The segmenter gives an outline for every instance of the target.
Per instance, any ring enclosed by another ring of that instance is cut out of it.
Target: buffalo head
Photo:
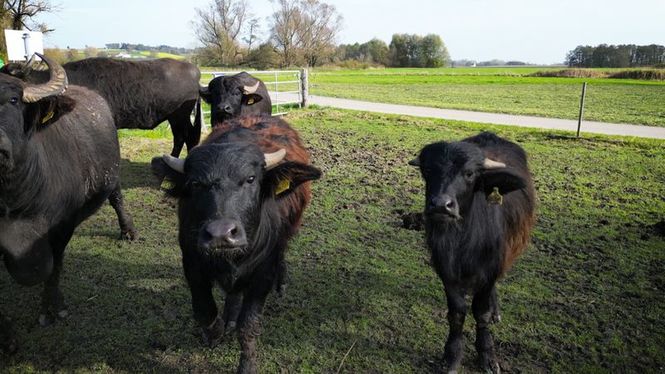
[[[287,152],[283,149],[265,155],[255,144],[239,142],[202,145],[194,148],[184,161],[167,155],[152,160],[153,171],[157,176],[173,183],[173,187],[167,193],[179,199],[180,243],[183,248],[190,248],[231,259],[248,254],[256,247],[256,243],[266,239],[262,236],[280,234],[276,230],[281,226],[276,202],[290,195],[301,183],[320,178],[320,171],[312,166],[296,162],[282,162]]]
[[[72,100],[61,95],[67,88],[67,77],[64,69],[59,65],[47,57],[39,55],[46,63],[50,70],[50,80],[43,84],[29,84],[7,74],[0,74],[0,174],[5,174],[12,170],[25,156],[27,145],[33,133],[43,127],[55,122],[60,116],[72,110],[74,104]]]
[[[417,158],[408,163],[419,167],[426,186],[425,215],[430,220],[442,220],[448,222],[453,222],[463,218],[470,209],[476,194],[481,194],[483,201],[493,198],[492,194],[496,194],[497,198],[501,198],[500,194],[504,194],[526,186],[526,180],[512,168],[486,157],[477,145],[462,141],[449,143],[443,142],[434,143],[424,147]]]
[[[213,127],[223,122],[228,119],[238,117],[242,115],[250,115],[271,114],[272,108],[270,98],[264,83],[245,72],[242,72],[238,74],[230,76],[222,76],[214,78],[206,87],[201,87],[200,92],[201,97],[211,106],[211,123]]]

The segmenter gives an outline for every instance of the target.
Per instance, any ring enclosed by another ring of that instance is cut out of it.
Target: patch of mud
[[[419,231],[423,231],[425,223],[423,214],[420,212],[405,212],[401,210],[396,210],[395,212],[400,218],[402,222],[400,227],[409,230]]]

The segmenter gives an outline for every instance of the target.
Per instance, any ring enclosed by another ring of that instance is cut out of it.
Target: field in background
[[[504,322],[493,327],[503,372],[654,372],[665,365],[665,337],[661,332],[665,313],[665,200],[665,143],[653,140],[631,140],[598,136],[577,140],[536,130],[325,109],[293,111],[288,117],[311,150],[313,163],[324,171],[323,178],[313,184],[314,199],[304,218],[305,225],[289,250],[290,280],[285,297],[269,297],[259,345],[260,372],[335,372],[348,351],[341,372],[418,373],[439,371],[447,330],[445,301],[441,284],[428,264],[422,232],[402,229],[402,214],[421,211],[423,184],[416,170],[406,164],[426,142],[444,139],[459,139],[487,128],[522,144],[528,152],[539,196],[538,219],[532,245],[498,288]],[[119,242],[116,217],[108,205],[78,229],[65,255],[62,285],[71,315],[47,329],[36,326],[40,287],[19,288],[0,270],[0,310],[15,320],[21,342],[20,351],[12,358],[0,357],[0,371],[21,372],[234,372],[239,355],[237,341],[229,337],[215,350],[202,347],[191,315],[190,298],[181,269],[174,201],[163,197],[149,171],[150,158],[171,150],[170,132],[123,130],[121,138],[123,184],[128,206],[142,237],[135,243]],[[464,372],[475,372],[473,344],[474,319],[467,317]]]
[[[526,68],[462,68],[416,69],[315,70],[310,73],[310,94],[368,101],[444,108],[574,119],[578,116],[582,82],[588,82],[585,119],[606,122],[639,124],[665,127],[665,81],[653,81],[624,79],[590,78],[530,77],[538,71],[557,71],[561,68]],[[612,69],[599,69],[599,71],[615,71]]]

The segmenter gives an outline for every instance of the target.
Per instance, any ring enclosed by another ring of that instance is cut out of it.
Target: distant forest
[[[648,66],[657,67],[665,67],[665,46],[653,44],[641,46],[629,44],[630,45],[613,45],[601,44],[597,46],[578,46],[567,54],[566,62],[569,67],[600,68],[611,68],[644,67]]]

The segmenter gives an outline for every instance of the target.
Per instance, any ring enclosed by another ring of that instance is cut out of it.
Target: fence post
[[[584,82],[583,85],[581,99],[580,104],[580,108],[578,121],[577,134],[578,139],[580,136],[581,123],[583,118],[585,99],[587,83],[588,82]]]
[[[308,69],[304,68],[302,69],[301,70],[301,90],[302,94],[301,103],[301,107],[303,108],[307,107],[308,103]]]

